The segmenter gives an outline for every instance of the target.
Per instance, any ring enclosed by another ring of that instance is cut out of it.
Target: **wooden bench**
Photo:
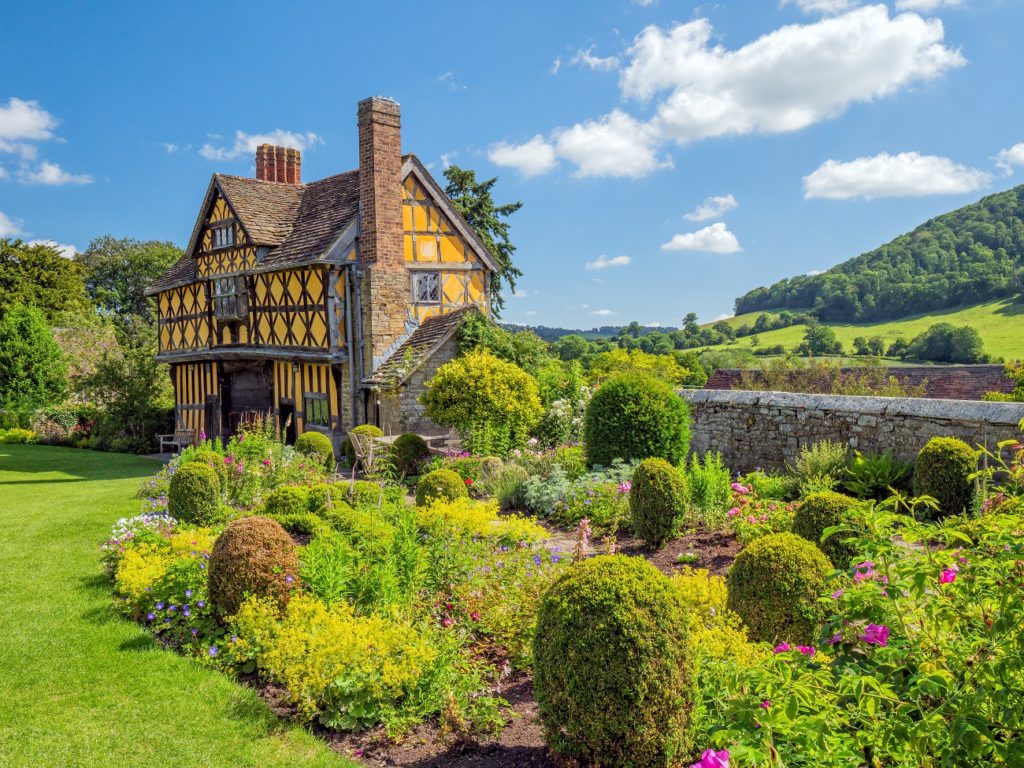
[[[158,435],[160,446],[160,452],[163,453],[168,448],[174,448],[173,453],[178,453],[184,448],[190,446],[194,443],[195,434],[194,430],[188,429],[180,429],[171,434],[164,434]]]

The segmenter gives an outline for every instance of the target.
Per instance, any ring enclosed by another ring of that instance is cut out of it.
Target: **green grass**
[[[244,688],[225,676],[158,646],[139,626],[117,617],[111,609],[110,584],[98,562],[98,547],[117,518],[137,514],[140,500],[133,498],[141,478],[157,470],[159,463],[144,458],[49,447],[0,445],[0,560],[4,570],[0,592],[0,766],[117,766],[277,766],[295,768],[351,765],[302,728],[281,723],[251,689]]]
[[[874,324],[827,324],[835,330],[846,351],[852,351],[852,340],[858,336],[882,336],[887,346],[899,336],[910,340],[933,324],[943,322],[974,327],[983,338],[986,353],[1011,360],[1024,358],[1024,299],[1007,299],[904,318],[900,320]],[[788,351],[803,340],[804,326],[800,325],[758,334],[761,347],[782,344]],[[731,317],[725,321],[735,328],[745,324],[753,325],[760,312]],[[750,347],[751,337],[744,337],[735,341],[737,347]]]

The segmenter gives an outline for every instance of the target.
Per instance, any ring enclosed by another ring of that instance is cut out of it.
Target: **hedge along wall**
[[[689,403],[692,414],[691,450],[699,454],[711,449],[721,452],[726,464],[735,471],[749,471],[759,467],[778,468],[793,460],[802,447],[824,439],[840,442],[866,452],[879,452],[890,449],[898,456],[911,460],[932,436],[955,436],[974,446],[983,445],[993,448],[999,441],[1023,437],[1018,426],[1024,416],[1024,403],[1005,403],[972,401],[801,394],[781,392],[687,390],[679,393]]]

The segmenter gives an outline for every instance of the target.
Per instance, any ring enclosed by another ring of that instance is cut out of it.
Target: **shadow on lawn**
[[[132,479],[150,476],[161,467],[160,462],[146,457],[107,453],[63,447],[34,445],[6,445],[0,453],[0,471],[32,475],[60,473],[64,477],[0,481],[0,485],[50,484],[73,482]]]

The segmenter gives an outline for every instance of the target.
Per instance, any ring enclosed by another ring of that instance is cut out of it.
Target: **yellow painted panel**
[[[261,342],[266,343],[268,342],[270,334],[270,323],[266,314],[262,314],[260,317],[257,328],[258,337]]]
[[[249,343],[249,335],[248,328],[245,324],[239,326],[239,343],[244,344]]]
[[[277,338],[276,343],[281,344],[283,343],[287,335],[287,324],[282,314],[278,314],[275,318],[273,323],[274,333]]]
[[[413,229],[418,232],[427,230],[427,214],[425,208],[416,205],[413,209]]]
[[[435,232],[439,229],[440,217],[440,213],[435,207],[431,206],[427,211],[428,217],[428,231]]]
[[[294,272],[290,272],[288,275],[288,294],[293,304],[294,303],[298,303],[301,295],[302,288],[299,280],[298,273]]]
[[[466,260],[464,246],[460,238],[453,235],[446,235],[440,237],[441,243],[441,260],[447,262],[463,262]]]
[[[403,205],[403,227],[404,231],[408,231],[412,230],[413,224],[413,209],[411,205]]]
[[[291,330],[294,337],[297,341],[303,339],[305,325],[303,321],[301,313],[288,313],[291,320]]]
[[[484,280],[482,272],[474,271],[471,276],[468,288],[468,297],[470,301],[477,302],[482,300],[484,293]]]
[[[327,328],[319,312],[313,313],[310,328],[314,342],[319,346],[327,346],[326,332]]]
[[[314,301],[322,301],[323,285],[321,274],[318,270],[311,270],[307,282],[307,289]]]
[[[404,182],[403,187],[403,192],[413,193],[415,189],[416,185],[415,179],[412,176],[408,176]]]
[[[445,273],[443,281],[443,295],[444,303],[449,304],[462,304],[464,301],[464,290],[459,275],[451,273]]]
[[[226,345],[230,344],[231,339],[230,335],[230,331],[229,327],[225,325],[221,330],[221,344]]]
[[[411,235],[407,234],[404,237],[404,256],[405,260],[410,262],[414,260],[413,245],[413,239]]]
[[[278,275],[272,275],[269,277],[270,283],[270,293],[274,303],[280,303],[283,293],[283,287],[281,281],[281,277]]]
[[[267,292],[265,280],[260,276],[255,279],[254,284],[254,293],[257,303],[264,303],[265,301]]]

